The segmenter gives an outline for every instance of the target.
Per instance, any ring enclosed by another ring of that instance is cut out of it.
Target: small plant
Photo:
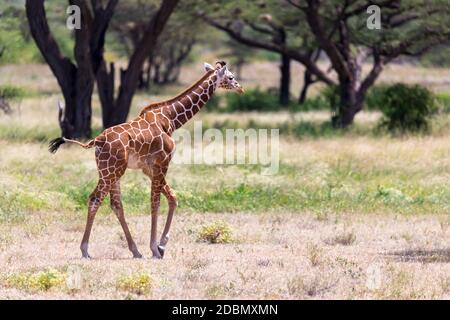
[[[322,249],[316,244],[308,244],[307,247],[307,256],[312,266],[319,266],[322,261]]]
[[[222,221],[217,222],[202,226],[198,234],[198,241],[207,242],[211,244],[222,243],[230,243],[232,240],[232,234],[231,227],[226,223]]]
[[[333,281],[329,278],[321,274],[314,274],[316,275],[305,277],[295,277],[290,280],[287,285],[289,294],[295,297],[302,297],[305,295],[312,297],[317,296],[317,295],[329,290],[337,284],[338,280]]]
[[[210,285],[207,287],[205,292],[208,297],[212,298],[216,298],[224,295],[229,294],[235,289],[235,285],[234,282],[230,282],[226,284],[214,284]]]
[[[410,86],[403,84],[396,84],[385,89],[380,101],[380,108],[384,116],[380,124],[382,127],[386,127],[390,132],[414,132],[427,130],[429,126],[429,120],[432,114],[436,112],[436,107],[434,95],[431,91],[426,88],[419,85]]]
[[[356,238],[356,235],[352,232],[342,232],[334,237],[330,242],[332,244],[346,245],[345,246],[351,245],[355,242]]]
[[[59,271],[54,269],[49,269],[45,271],[41,271],[37,273],[19,273],[13,274],[7,277],[6,282],[7,287],[13,287],[19,289],[31,291],[36,290],[43,291],[47,291],[53,287],[62,286],[65,282],[65,275]]]
[[[153,282],[151,276],[146,273],[134,273],[127,276],[122,276],[118,278],[116,284],[116,288],[120,290],[139,295],[144,295],[149,293]]]
[[[378,186],[376,197],[382,199],[384,203],[408,203],[412,201],[410,197],[406,195],[400,190],[393,188]]]

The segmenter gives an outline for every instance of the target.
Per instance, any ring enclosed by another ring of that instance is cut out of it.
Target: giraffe
[[[159,259],[163,258],[169,238],[169,232],[174,212],[177,206],[176,196],[166,181],[166,173],[176,146],[171,134],[192,118],[205,104],[218,87],[240,93],[245,92],[241,86],[227,67],[225,61],[217,61],[214,67],[207,63],[203,63],[206,73],[190,87],[173,98],[165,101],[150,104],[142,109],[138,117],[128,122],[105,129],[100,135],[84,144],[78,141],[60,137],[51,141],[49,145],[49,151],[54,154],[63,143],[74,143],[86,149],[95,147],[95,155],[99,177],[98,183],[88,200],[88,210],[86,226],[80,247],[83,258],[91,258],[88,252],[88,245],[92,227],[97,210],[106,196],[110,194],[110,206],[117,217],[125,235],[128,246],[134,258],[143,258],[132,237],[125,218],[121,199],[120,180],[127,168],[142,170],[144,174],[150,178],[151,184],[151,220],[150,247],[153,258]],[[157,241],[157,224],[161,193],[165,196],[168,202],[168,212],[164,228],[159,243]]]

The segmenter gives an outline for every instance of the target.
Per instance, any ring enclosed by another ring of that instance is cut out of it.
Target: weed
[[[153,280],[149,274],[145,273],[139,272],[128,275],[119,277],[116,282],[116,288],[120,290],[124,291],[138,295],[145,295],[149,293],[153,284]]]
[[[48,270],[35,273],[15,273],[7,277],[6,282],[6,286],[28,291],[47,291],[53,287],[62,286],[65,282],[65,274],[55,269],[48,269]]]
[[[211,244],[222,243],[228,243],[232,242],[232,230],[230,226],[226,223],[222,221],[218,221],[207,225],[202,226],[198,234],[198,241],[206,242]]]

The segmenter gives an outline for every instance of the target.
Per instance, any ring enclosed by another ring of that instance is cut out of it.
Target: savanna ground
[[[392,137],[375,129],[379,116],[376,112],[359,114],[353,129],[335,134],[323,123],[329,119],[328,112],[219,114],[203,112],[197,118],[209,126],[227,127],[280,127],[280,171],[274,176],[262,176],[258,166],[171,165],[167,179],[177,193],[179,205],[174,218],[169,245],[164,260],[152,260],[149,245],[149,182],[142,173],[129,170],[122,180],[123,198],[127,220],[144,259],[132,260],[119,224],[109,208],[107,199],[97,215],[91,238],[90,253],[94,258],[89,261],[80,259],[79,243],[84,229],[87,197],[94,188],[97,176],[93,151],[64,146],[54,157],[47,152],[47,141],[59,135],[56,118],[58,88],[48,69],[41,65],[5,66],[0,68],[0,84],[11,83],[29,88],[31,94],[22,100],[12,116],[0,115],[0,299],[52,298],[77,299],[85,298],[144,299],[198,298],[335,299],[397,298],[402,299],[450,299],[450,207],[450,116],[444,113],[435,118],[431,134]],[[438,90],[450,90],[450,70],[392,66],[383,75],[382,82],[419,82]],[[244,69],[242,83],[269,87],[276,84],[270,75],[277,70],[274,64],[260,63]],[[228,243],[210,244],[198,240],[202,226],[221,221],[227,223],[232,233]],[[130,117],[134,116],[145,103],[171,96],[178,88],[154,94],[137,94]],[[183,69],[180,88],[201,75],[201,67],[195,66]],[[94,130],[100,130],[99,101],[94,101]],[[159,227],[164,221],[167,207],[163,199]],[[294,87],[298,87],[302,73],[294,71]]]

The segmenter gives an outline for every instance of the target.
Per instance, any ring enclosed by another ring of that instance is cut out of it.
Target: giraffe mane
[[[202,77],[189,87],[178,94],[174,97],[167,100],[152,103],[145,107],[140,111],[139,116],[141,116],[146,113],[146,112],[151,110],[156,109],[162,106],[171,104],[172,103],[179,99],[183,96],[190,92],[195,88],[199,86],[202,83],[210,76],[215,72],[215,70],[211,70],[206,72]]]

